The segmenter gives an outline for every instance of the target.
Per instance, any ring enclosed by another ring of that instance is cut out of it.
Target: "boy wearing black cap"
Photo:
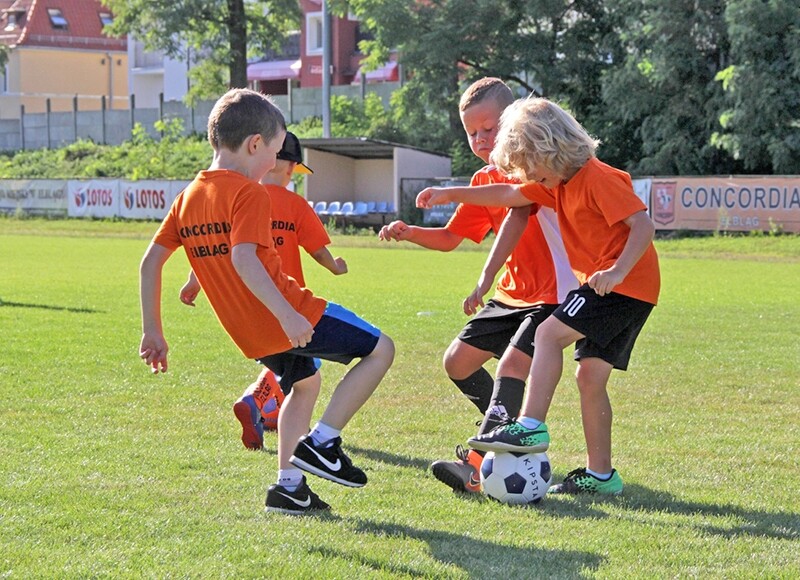
[[[287,188],[294,174],[310,174],[314,172],[303,162],[301,145],[296,135],[287,131],[282,148],[278,154],[275,167],[259,181],[266,187],[272,202],[272,230],[274,243],[281,260],[283,271],[297,280],[300,286],[306,286],[303,274],[300,251],[300,246],[318,263],[335,275],[345,274],[348,266],[342,257],[333,257],[327,247],[331,241],[323,224],[304,198]],[[264,430],[276,430],[279,410],[284,397],[274,373],[265,367],[255,382],[251,384],[233,406],[234,414],[242,427],[242,443],[249,449],[262,449]],[[190,272],[188,281],[181,289],[179,297],[184,304],[192,306],[201,289],[194,273]]]

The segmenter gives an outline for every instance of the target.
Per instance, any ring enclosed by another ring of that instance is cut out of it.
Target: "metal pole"
[[[135,126],[135,93],[131,93],[129,96],[130,123],[130,131],[132,137]]]
[[[20,107],[20,131],[21,149],[25,151],[25,106],[23,103]]]
[[[330,84],[331,80],[330,76],[331,70],[331,43],[330,18],[327,0],[323,0],[322,5],[322,42],[323,46],[322,65],[322,102],[323,138],[331,138]]]
[[[105,145],[107,144],[106,133],[107,130],[106,125],[106,96],[102,94],[101,99],[101,104],[102,126],[102,144]]]
[[[78,95],[76,94],[73,98],[73,142],[77,142],[78,138]]]
[[[49,150],[51,143],[51,99],[48,97],[46,100],[46,139],[47,139],[45,148]]]

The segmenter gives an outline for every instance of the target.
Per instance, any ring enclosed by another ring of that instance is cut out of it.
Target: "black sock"
[[[465,379],[451,379],[459,389],[478,409],[483,415],[489,407],[492,396],[493,388],[493,381],[491,375],[482,366],[480,369]]]
[[[500,424],[508,416],[513,417],[517,417],[521,408],[525,387],[525,381],[509,377],[500,377],[495,381],[493,391],[490,403],[478,432],[479,435],[489,432]]]

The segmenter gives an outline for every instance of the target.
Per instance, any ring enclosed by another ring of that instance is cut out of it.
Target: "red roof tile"
[[[10,45],[33,46],[97,50],[126,50],[127,42],[125,38],[113,38],[103,33],[99,13],[110,11],[98,0],[0,0],[0,43]],[[67,22],[67,28],[57,28],[53,26],[48,12],[50,8],[60,10],[61,14]],[[15,18],[16,26],[12,25]]]

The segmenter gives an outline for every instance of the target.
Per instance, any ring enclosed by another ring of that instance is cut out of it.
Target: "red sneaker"
[[[263,429],[270,431],[277,430],[277,424],[279,412],[285,397],[283,392],[274,373],[268,369],[264,368],[254,384],[254,388],[252,394],[261,414]]]
[[[254,450],[262,449],[263,445],[263,427],[260,416],[260,410],[257,406],[255,401],[253,395],[248,393],[249,389],[233,406],[233,411],[242,428],[242,434],[241,439],[246,448]]]

